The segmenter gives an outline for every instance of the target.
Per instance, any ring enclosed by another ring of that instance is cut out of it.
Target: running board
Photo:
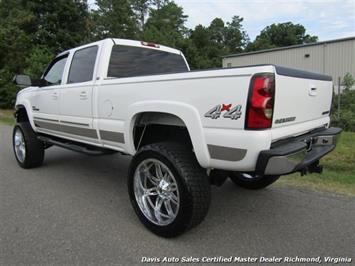
[[[41,141],[47,144],[58,146],[67,149],[81,153],[94,156],[102,155],[106,155],[116,153],[116,151],[111,150],[97,147],[68,140],[59,138],[47,137],[48,136],[39,135],[37,138]]]

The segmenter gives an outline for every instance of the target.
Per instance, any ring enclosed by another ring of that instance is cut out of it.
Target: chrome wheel
[[[26,147],[24,137],[22,131],[18,128],[17,128],[14,135],[14,148],[17,159],[22,163],[24,163],[26,156]]]
[[[174,176],[167,166],[159,160],[153,159],[146,159],[139,164],[134,174],[134,181],[133,183],[135,199],[140,209],[146,218],[153,223],[162,226],[170,224],[174,221],[178,213],[180,204],[180,198],[176,180]]]
[[[134,155],[129,168],[128,179],[128,190],[131,203],[133,208],[141,222],[151,231],[156,234],[163,237],[175,237],[201,223],[207,213],[210,202],[210,187],[206,172],[198,163],[195,156],[188,145],[171,142],[163,142],[161,143],[154,143],[145,145]]]

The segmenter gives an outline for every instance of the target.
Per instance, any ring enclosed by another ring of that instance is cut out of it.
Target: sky
[[[314,35],[318,36],[320,41],[355,36],[355,0],[268,0],[190,0],[174,0],[178,5],[183,7],[185,14],[189,16],[186,24],[188,28],[192,28],[199,24],[206,26],[216,17],[221,17],[224,21],[231,21],[232,16],[237,15],[244,18],[243,26],[252,41],[265,27],[274,23],[281,23],[290,21],[294,23],[299,23],[305,26],[308,34]]]
[[[206,26],[216,17],[222,18],[225,22],[230,21],[233,16],[237,15],[244,18],[243,25],[244,29],[249,36],[251,41],[267,26],[276,23],[290,22],[302,24],[306,29],[308,34],[319,36],[319,41],[322,41],[355,36],[355,0],[262,0],[175,0],[175,3],[183,7],[184,13],[189,16],[185,25],[189,28],[193,28],[199,24]],[[88,0],[91,7],[94,0]]]

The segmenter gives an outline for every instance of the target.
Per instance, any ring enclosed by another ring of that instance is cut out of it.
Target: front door
[[[37,88],[31,97],[31,100],[34,122],[38,130],[47,133],[53,133],[57,134],[60,130],[59,117],[60,108],[59,107],[60,91],[64,69],[68,58],[68,54],[57,57],[57,58],[52,61],[43,76],[44,84],[43,86]]]

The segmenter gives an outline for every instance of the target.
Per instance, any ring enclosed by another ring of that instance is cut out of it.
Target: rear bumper
[[[336,145],[337,136],[341,133],[342,129],[333,127],[331,128],[324,128],[315,130],[307,134],[289,139],[279,141],[273,144],[270,150],[265,150],[259,153],[255,172],[259,175],[282,175],[294,172],[301,171],[316,162],[322,157],[333,150]]]

